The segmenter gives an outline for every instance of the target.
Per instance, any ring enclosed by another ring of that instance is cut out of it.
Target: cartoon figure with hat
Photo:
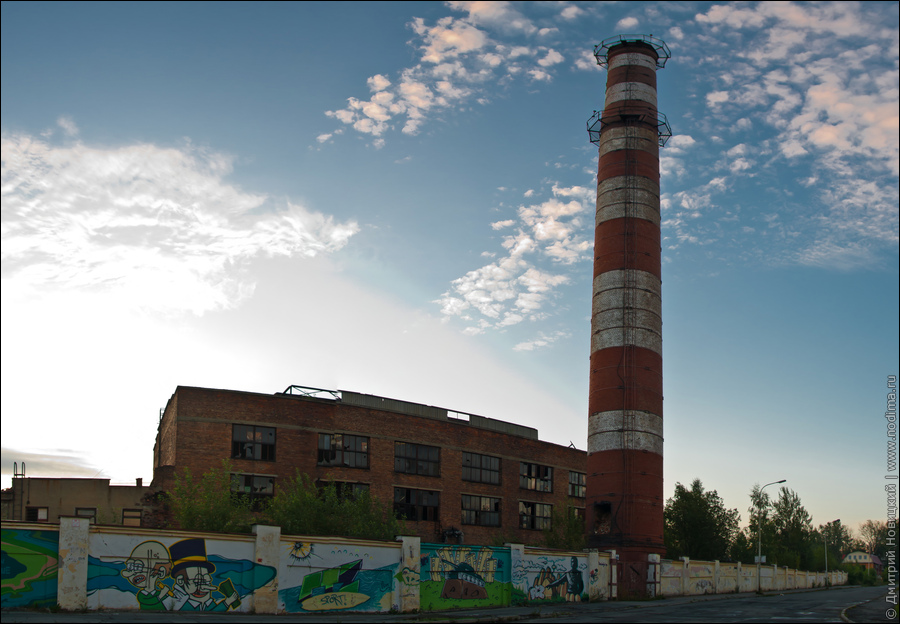
[[[172,610],[205,611],[223,611],[240,606],[239,596],[231,581],[227,580],[217,586],[212,583],[212,574],[215,570],[215,565],[208,561],[204,539],[199,538],[190,538],[171,544],[170,549],[173,565],[171,575],[175,582],[174,592],[176,603]],[[215,589],[226,596],[224,600],[214,601],[211,595]]]

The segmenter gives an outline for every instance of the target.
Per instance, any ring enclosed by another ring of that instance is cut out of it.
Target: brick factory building
[[[346,391],[329,391],[292,386],[282,393],[268,394],[178,386],[168,403],[161,418],[154,451],[154,489],[170,491],[176,474],[187,468],[195,475],[220,467],[223,459],[231,462],[236,488],[261,501],[274,495],[282,481],[301,471],[317,482],[334,481],[343,489],[362,487],[407,519],[407,526],[426,541],[491,544],[497,537],[534,545],[542,543],[542,530],[550,528],[553,510],[584,514],[586,451],[538,440],[537,429],[434,407]]]

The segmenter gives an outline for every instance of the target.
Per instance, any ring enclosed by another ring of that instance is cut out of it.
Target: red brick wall
[[[166,449],[174,445],[174,465],[178,472],[188,467],[195,476],[219,466],[231,456],[232,424],[248,424],[276,427],[276,461],[230,460],[235,471],[276,476],[276,491],[280,480],[294,475],[298,470],[314,478],[369,483],[371,493],[389,507],[393,506],[394,486],[440,491],[440,522],[408,523],[425,541],[440,541],[440,531],[452,527],[463,530],[465,543],[491,543],[496,535],[515,536],[523,543],[539,543],[542,537],[539,531],[519,530],[518,500],[584,507],[584,499],[568,498],[568,470],[586,472],[586,453],[572,448],[471,426],[463,422],[396,413],[313,398],[179,387],[166,409],[157,443],[163,450],[162,457],[172,456]],[[369,469],[317,466],[318,433],[350,433],[369,437]],[[440,447],[440,478],[394,472],[394,445],[397,440]],[[461,524],[461,497],[463,493],[501,498],[501,529]],[[501,458],[501,486],[462,481],[462,451],[474,452]],[[519,461],[538,463],[554,467],[552,494],[519,489]],[[159,482],[154,484],[166,489],[171,479],[158,470]]]

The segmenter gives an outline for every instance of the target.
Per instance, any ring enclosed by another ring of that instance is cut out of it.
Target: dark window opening
[[[462,524],[495,527],[501,526],[500,504],[502,499],[498,498],[469,495],[462,495]]]
[[[249,500],[250,506],[254,511],[262,510],[271,500],[274,495],[274,477],[262,475],[242,474],[232,474],[232,492]]]
[[[586,495],[586,474],[584,473],[569,471],[569,481],[568,494],[573,497],[584,498]]]
[[[266,427],[243,425],[233,425],[232,459],[240,459],[262,461],[275,461],[275,437],[276,429],[272,427]]]
[[[341,500],[350,499],[354,499],[362,493],[369,492],[369,484],[364,483],[341,481],[327,481],[320,480],[315,483],[321,495],[327,487],[334,486],[337,497]]]
[[[369,437],[344,434],[329,434],[319,433],[317,465],[330,466],[341,466],[355,468],[369,468],[369,455],[368,451]]]
[[[438,447],[400,442],[395,442],[395,472],[440,477],[440,453]]]
[[[523,501],[519,501],[520,528],[524,529],[539,530],[551,530],[552,505]]]
[[[439,516],[439,492],[404,488],[394,488],[394,511],[398,518],[410,521],[437,521]]]
[[[552,492],[552,481],[553,471],[552,467],[532,463],[520,462],[520,488],[537,491],[546,492]]]
[[[495,485],[500,485],[500,469],[501,463],[500,458],[472,453],[462,452],[462,479],[466,481],[484,483]]]

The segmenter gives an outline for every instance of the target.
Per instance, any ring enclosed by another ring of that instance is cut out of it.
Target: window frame
[[[586,473],[570,470],[569,473],[568,490],[568,494],[570,497],[581,498],[586,498]],[[577,478],[573,481],[573,477]]]
[[[553,467],[541,464],[521,461],[520,464],[520,489],[541,492],[553,493]]]
[[[317,480],[315,484],[320,496],[325,488],[332,484],[334,485],[337,495],[340,500],[344,500],[351,497],[355,498],[362,492],[371,493],[370,483],[364,483],[352,481],[346,481],[329,479],[327,480]]]
[[[440,491],[402,487],[396,486],[394,490],[394,497],[393,508],[396,517],[411,522],[438,522],[440,517]]]
[[[45,523],[49,522],[49,507],[43,506],[26,506],[26,512],[25,521],[30,522],[34,522]],[[33,511],[34,519],[30,518]],[[43,512],[43,518],[41,518],[41,512]]]
[[[342,433],[328,433],[320,432],[318,436],[317,457],[317,466],[338,467],[369,469],[370,465],[370,455],[369,451],[370,437],[361,435]],[[324,457],[326,453],[333,454],[329,460]],[[353,448],[348,448],[347,442],[353,442]],[[347,461],[352,459],[352,463]]]
[[[502,485],[502,460],[498,457],[471,452],[462,451],[462,480],[467,482],[482,483],[490,485]],[[485,460],[489,460],[488,464],[496,463],[496,470],[492,467],[484,467]],[[494,475],[496,479],[485,478],[487,475]],[[467,466],[467,460],[470,462]]]
[[[499,497],[494,497],[470,494],[461,494],[461,524],[496,528],[501,527],[502,517],[502,499]]]
[[[96,524],[97,520],[97,508],[77,507],[75,509],[75,516],[81,518],[88,518],[91,524]]]
[[[548,503],[519,500],[519,528],[527,530],[552,530],[552,515],[553,505]],[[541,515],[537,512],[543,512]]]
[[[259,474],[238,472],[231,473],[232,478],[231,487],[231,492],[239,496],[245,496],[249,499],[251,509],[255,511],[262,509],[265,501],[271,501],[275,493],[275,475]],[[250,478],[249,489],[244,479]]]
[[[395,441],[395,462],[394,471],[400,473],[436,477],[440,478],[440,447],[409,442]]]
[[[128,526],[141,527],[143,518],[143,509],[123,508],[122,511],[121,524],[124,526]],[[126,522],[128,520],[137,520],[137,524]]]
[[[233,424],[231,455],[231,459],[238,460],[276,462],[277,428],[259,425]],[[239,430],[250,435],[249,439],[245,436],[242,440],[239,436]],[[245,456],[248,448],[252,449],[251,457]],[[271,433],[271,442],[266,441],[265,436]]]

